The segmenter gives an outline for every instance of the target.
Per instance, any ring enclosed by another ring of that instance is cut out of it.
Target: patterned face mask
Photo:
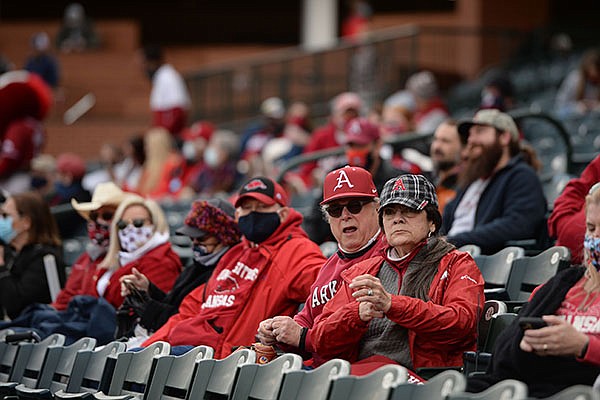
[[[89,222],[88,225],[88,236],[91,242],[99,246],[107,249],[109,244],[110,226],[106,225],[95,222]]]
[[[147,225],[139,227],[135,227],[135,226],[131,224],[118,231],[119,240],[121,245],[122,249],[127,252],[134,252],[145,244],[153,235],[154,229],[154,225]]]
[[[592,264],[596,269],[596,270],[600,271],[600,238],[590,236],[586,235],[584,239],[584,248],[588,253],[589,259]]]

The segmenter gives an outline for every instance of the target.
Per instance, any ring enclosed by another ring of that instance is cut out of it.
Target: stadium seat
[[[440,373],[421,385],[411,383],[401,384],[396,387],[393,391],[390,400],[443,400],[453,394],[459,393],[464,391],[466,386],[466,378],[460,372],[452,370],[448,370]]]
[[[481,272],[485,282],[485,287],[484,291],[486,299],[491,300],[509,300],[509,295],[507,290],[507,286],[512,269],[513,261],[524,256],[524,249],[513,246],[505,248],[494,254],[490,255],[483,255],[475,256],[474,259],[478,267]]]
[[[327,399],[331,384],[336,379],[340,377],[349,375],[350,371],[350,362],[340,359],[334,359],[328,361],[314,370],[310,370],[292,371],[286,374],[280,392],[279,398],[289,400],[323,400]]]
[[[255,351],[248,349],[241,349],[234,352],[222,360],[206,359],[199,361],[193,376],[190,391],[188,398],[192,399],[215,398],[228,398],[232,393],[236,376],[240,367],[246,364],[250,364],[255,362],[256,356]]]
[[[550,397],[544,398],[547,400],[600,400],[600,392],[590,386],[582,385],[575,385],[561,391]]]
[[[377,400],[387,400],[390,394],[392,389],[407,381],[407,372],[404,367],[397,365],[385,365],[367,375],[358,377],[354,376],[344,376],[340,377],[333,382],[330,394],[327,400],[360,400],[364,399]]]
[[[16,393],[20,399],[43,399],[52,398],[52,394],[62,389],[66,389],[66,383],[72,372],[76,357],[81,356],[86,352],[91,354],[96,344],[96,339],[85,337],[68,346],[61,346],[49,347],[41,370],[36,384],[22,380],[23,383],[16,386]]]
[[[515,380],[508,379],[500,382],[479,393],[467,393],[465,392],[448,396],[446,400],[526,400],[528,392],[527,386],[522,382]]]
[[[249,364],[243,365],[240,369],[233,393],[232,400],[245,400],[249,398],[256,400],[276,400],[283,380],[286,373],[290,371],[296,371],[302,369],[302,357],[296,354],[286,353],[273,360],[266,364]]]
[[[469,253],[472,257],[475,257],[481,255],[481,249],[479,246],[472,244],[469,244],[462,246],[457,250],[462,251]]]
[[[30,387],[35,387],[40,376],[48,350],[52,347],[59,347],[63,345],[65,341],[65,336],[57,333],[49,336],[40,342],[36,343],[25,342],[19,343],[15,359],[10,372],[9,381],[0,383],[0,396],[16,395],[15,387],[22,383]]]
[[[152,374],[152,378],[148,386],[144,397],[148,399],[186,399],[191,383],[196,364],[201,360],[213,358],[214,350],[208,346],[198,346],[181,355],[177,356],[172,355],[158,356],[155,363],[155,368]]]
[[[123,352],[118,354],[115,366],[109,386],[108,392],[100,391],[93,395],[95,399],[107,400],[110,399],[127,399],[132,397],[142,397],[151,376],[151,371],[156,357],[169,354],[171,349],[170,343],[159,341],[144,348],[138,352]]]
[[[117,355],[125,351],[126,347],[125,343],[115,341],[90,353],[80,353],[76,359],[73,366],[72,372],[67,384],[66,389],[61,389],[54,393],[55,399],[88,399],[93,398],[92,393],[103,390],[108,390],[110,382],[110,378],[114,369]]]

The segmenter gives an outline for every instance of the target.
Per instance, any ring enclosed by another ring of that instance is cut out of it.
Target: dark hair
[[[23,192],[25,193],[16,194],[9,196],[14,200],[17,211],[21,217],[28,217],[30,220],[30,227],[28,233],[28,244],[42,244],[56,246],[61,244],[60,236],[56,222],[48,206],[37,192]]]
[[[509,154],[512,158],[513,157],[521,153],[521,143],[519,139],[515,139],[510,132],[508,132],[510,136],[510,141],[508,145]],[[494,127],[495,130],[498,138],[502,133],[506,132]]]
[[[435,227],[433,234],[435,236],[439,235],[442,223],[442,216],[437,206],[436,206],[432,204],[428,204],[424,209],[426,213],[428,221],[432,221],[434,223]]]
[[[162,49],[159,45],[154,44],[150,44],[143,47],[143,53],[146,60],[151,61],[158,61],[158,62],[162,61],[164,57]]]

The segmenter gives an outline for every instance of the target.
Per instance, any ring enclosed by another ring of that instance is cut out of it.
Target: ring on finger
[[[369,288],[368,291],[367,295],[370,296],[374,295],[373,294],[373,290]]]
[[[543,345],[543,351],[547,351],[548,350],[548,346],[545,342]]]

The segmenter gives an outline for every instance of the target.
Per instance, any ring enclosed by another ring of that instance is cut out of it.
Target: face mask
[[[279,215],[277,212],[266,213],[252,212],[249,214],[239,218],[239,222],[238,225],[241,232],[249,241],[256,243],[261,243],[271,236],[279,226],[281,222]]]
[[[122,249],[127,252],[134,252],[145,244],[152,237],[154,229],[153,225],[144,226],[137,228],[133,225],[129,225],[123,229],[118,231],[119,240],[121,245]]]
[[[504,110],[505,108],[504,100],[502,96],[495,95],[492,91],[487,90],[483,90],[481,98],[481,108],[495,108],[500,110]]]
[[[363,149],[359,150],[349,149],[346,151],[346,155],[349,165],[363,167],[367,167],[367,165],[370,153],[370,151],[367,147],[367,149]]]
[[[107,248],[109,244],[110,226],[102,224],[96,223],[88,223],[88,237],[92,243],[101,247]]]
[[[600,271],[600,238],[597,238],[586,235],[584,239],[584,243],[583,247],[587,250],[589,255],[589,259],[596,270]]]
[[[17,233],[12,226],[13,221],[12,217],[8,216],[4,218],[0,218],[0,240],[7,244],[8,244],[16,237]]]
[[[31,180],[30,184],[32,188],[37,189],[45,187],[47,185],[48,181],[45,177],[32,177]]]
[[[193,258],[195,262],[200,263],[205,257],[206,256],[210,254],[206,249],[204,246],[193,246]]]
[[[197,157],[197,151],[195,145],[191,142],[187,141],[189,142],[184,142],[183,146],[182,147],[182,154],[184,158],[188,161],[195,161]]]
[[[209,167],[214,168],[218,166],[219,164],[219,156],[216,150],[212,147],[207,147],[204,153],[204,158],[203,156],[204,161]]]

